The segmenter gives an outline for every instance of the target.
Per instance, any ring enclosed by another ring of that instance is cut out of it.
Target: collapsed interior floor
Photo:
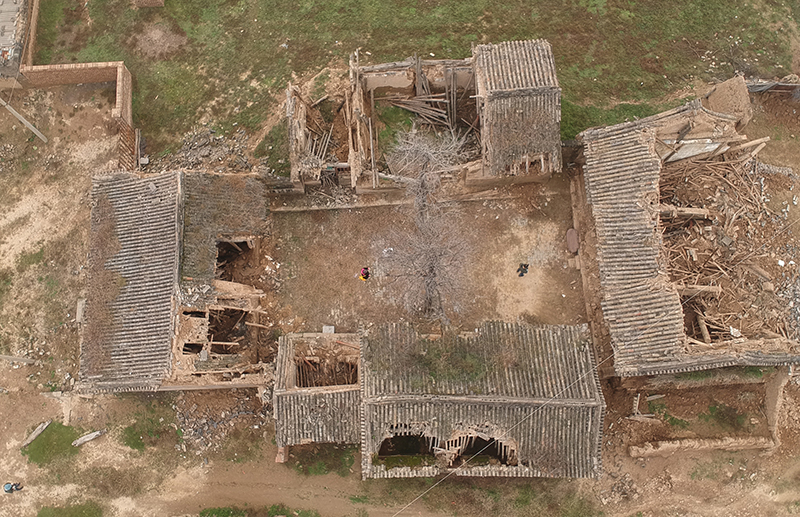
[[[790,261],[793,238],[788,219],[795,183],[792,177],[759,166],[714,159],[699,159],[667,164],[662,172],[660,188],[662,203],[698,211],[707,210],[707,217],[662,219],[664,247],[668,256],[670,278],[682,291],[686,333],[693,341],[709,344],[743,336],[750,339],[767,338],[797,338],[797,327],[786,306],[795,287],[794,281],[784,268]]]

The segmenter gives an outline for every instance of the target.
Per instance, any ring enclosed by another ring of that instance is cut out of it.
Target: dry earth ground
[[[533,185],[502,189],[500,198],[459,203],[452,229],[466,245],[467,253],[458,273],[459,295],[445,310],[453,324],[470,330],[486,319],[561,324],[585,322],[579,271],[568,264],[571,256],[566,248],[565,233],[572,226],[568,181],[559,173],[545,185]],[[279,275],[281,285],[276,297],[284,330],[321,331],[322,325],[336,325],[340,332],[355,332],[360,324],[415,320],[420,318],[398,306],[400,282],[388,276],[388,261],[402,244],[404,232],[413,232],[409,203],[395,206],[304,212],[277,212],[272,215],[272,248],[265,253],[280,264]],[[362,266],[371,266],[372,276],[367,282],[359,281],[357,274]],[[521,278],[516,272],[520,263],[530,263],[529,273]]]

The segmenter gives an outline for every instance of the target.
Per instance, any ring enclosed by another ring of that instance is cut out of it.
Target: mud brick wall
[[[127,123],[124,120],[118,119],[118,133],[119,137],[118,144],[118,154],[119,160],[118,165],[121,170],[132,171],[136,170],[137,166],[136,147],[136,138],[134,129]]]
[[[132,127],[132,75],[123,62],[118,62],[116,81],[116,101],[114,109],[112,111],[112,117],[118,120],[123,121]]]
[[[116,104],[112,111],[112,118],[125,121],[128,125],[132,125],[132,78],[129,71],[122,61],[111,62],[86,63],[34,66],[22,65],[20,69],[28,84],[33,87],[46,87],[58,85],[109,82],[116,82]]]
[[[21,65],[25,65],[29,66],[33,65],[33,55],[35,51],[36,41],[36,31],[38,22],[39,6],[39,0],[31,0],[28,5],[28,12],[26,30],[26,36],[23,43],[24,47],[21,59]]]

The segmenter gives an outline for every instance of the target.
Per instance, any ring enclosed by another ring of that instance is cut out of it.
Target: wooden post
[[[689,219],[710,219],[710,213],[708,209],[702,208],[677,207],[672,205],[665,204],[661,204],[659,210],[660,217],[666,219],[674,219],[678,218]]]
[[[683,297],[692,297],[700,295],[709,295],[719,297],[722,293],[722,286],[698,285],[687,285],[685,286],[678,286],[678,294]]]
[[[699,311],[695,313],[697,322],[700,329],[703,340],[705,343],[709,344],[711,343],[711,339],[709,331],[705,321],[704,315]]]

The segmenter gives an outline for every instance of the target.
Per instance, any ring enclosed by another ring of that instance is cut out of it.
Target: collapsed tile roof
[[[357,336],[348,334],[287,334],[279,338],[278,349],[276,360],[276,376],[273,401],[276,424],[276,444],[280,447],[308,443],[341,443],[354,444],[359,442],[361,393],[357,384],[319,387],[297,387],[296,344],[303,341],[334,341],[357,342]]]
[[[585,164],[583,168],[587,198],[595,225],[603,318],[609,329],[616,374],[620,376],[654,375],[740,365],[777,365],[799,362],[800,356],[782,351],[758,349],[755,342],[741,351],[732,346],[727,349],[688,353],[683,310],[678,292],[668,277],[659,222],[659,182],[663,159],[656,150],[657,143],[679,140],[678,134],[689,129],[682,138],[725,140],[735,136],[736,118],[709,111],[697,100],[669,111],[633,122],[586,130],[578,136],[584,147]]]
[[[88,391],[105,391],[152,390],[157,388],[170,370],[180,238],[180,185],[178,173],[171,172],[142,178],[126,172],[94,178],[91,194],[92,201],[86,318],[80,354],[80,371],[81,389]]]
[[[383,325],[364,332],[361,340],[362,450],[362,473],[364,477],[397,477],[430,476],[448,470],[446,465],[389,468],[372,462],[384,439],[400,435],[422,435],[445,453],[456,455],[463,444],[458,437],[473,436],[496,440],[513,448],[519,461],[518,465],[490,465],[456,468],[459,475],[482,476],[565,477],[595,477],[600,473],[600,436],[605,407],[595,370],[593,352],[587,326],[534,326],[488,321],[476,333],[466,335],[420,336],[407,324]]]
[[[537,155],[545,155],[544,164],[548,173],[561,170],[561,144],[560,135],[561,105],[561,90],[558,83],[552,50],[549,42],[542,40],[528,40],[479,45],[473,49],[473,62],[481,119],[481,137],[483,150],[484,166],[490,175],[522,174],[525,170],[521,163],[535,161]]]
[[[182,178],[185,191],[184,209],[183,256],[181,262],[181,274],[182,302],[187,305],[200,306],[213,302],[216,293],[211,289],[215,276],[218,241],[249,237],[261,234],[267,215],[267,205],[264,186],[255,174],[238,174],[187,173]]]

